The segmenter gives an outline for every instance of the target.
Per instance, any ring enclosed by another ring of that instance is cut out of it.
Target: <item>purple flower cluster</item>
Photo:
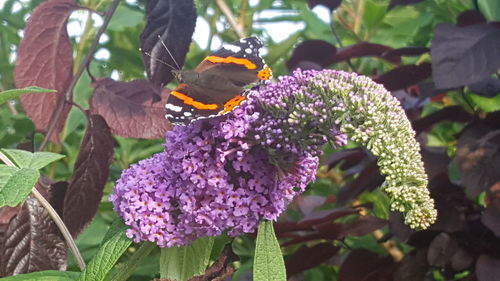
[[[217,236],[227,230],[229,235],[234,236],[255,231],[261,219],[276,220],[295,196],[303,192],[309,182],[314,181],[321,146],[327,142],[327,138],[318,132],[314,132],[314,124],[309,124],[308,131],[304,131],[304,120],[296,122],[301,116],[289,105],[295,94],[304,94],[306,78],[298,72],[296,76],[281,78],[279,83],[266,85],[249,92],[247,102],[227,115],[215,118],[198,120],[189,126],[178,126],[167,133],[165,151],[139,162],[123,172],[110,198],[116,211],[122,216],[129,227],[126,235],[136,241],[146,240],[157,243],[161,247],[166,247],[186,245],[200,236]],[[318,103],[309,114],[323,115],[326,108]],[[345,141],[345,135],[338,134],[337,143],[341,146]],[[333,125],[330,132],[337,133]]]

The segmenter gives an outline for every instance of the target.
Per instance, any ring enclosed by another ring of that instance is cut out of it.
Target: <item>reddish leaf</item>
[[[346,60],[357,57],[372,56],[377,56],[381,57],[383,54],[393,50],[393,48],[384,45],[376,44],[366,42],[362,42],[357,44],[346,47],[338,50],[337,53],[333,59],[332,63],[338,62]],[[401,58],[398,56],[385,56],[383,58],[393,63],[398,64],[401,62]]]
[[[476,24],[485,23],[487,22],[485,18],[479,11],[475,10],[467,10],[469,11],[462,12],[457,18],[457,26],[462,27]]]
[[[181,1],[173,0],[152,0],[146,2],[146,13],[147,23],[140,37],[140,42],[145,68],[149,79],[154,86],[154,89],[160,89],[174,78],[171,71],[174,69],[166,64],[176,67],[176,62],[181,66],[184,64],[185,56],[189,48],[197,17],[194,5],[193,0],[185,0]]]
[[[479,281],[497,281],[499,276],[500,276],[500,259],[494,258],[487,255],[481,255],[478,259],[476,263],[476,276],[478,280]]]
[[[302,63],[313,63],[310,65],[317,65],[323,68],[333,63],[333,59],[335,56],[337,50],[335,46],[325,41],[321,40],[306,40],[308,41],[301,42],[293,51],[292,55],[286,64],[289,71],[293,70],[300,66],[302,69],[304,66]],[[317,67],[311,67],[315,69]]]
[[[286,261],[287,276],[291,276],[298,273],[302,272],[308,269],[313,268],[323,263],[335,255],[336,255],[340,248],[332,245],[331,243],[321,243],[311,247],[303,246],[298,250],[290,257]]]
[[[431,64],[427,63],[423,63],[419,65],[403,65],[381,75],[373,80],[376,82],[384,85],[387,90],[391,91],[408,87],[416,84],[421,81],[426,79],[431,76],[432,71]]]
[[[308,0],[308,5],[310,9],[314,8],[315,6],[320,5],[327,7],[331,12],[333,11],[341,5],[342,0]]]
[[[165,107],[167,97],[163,97],[161,101],[156,103],[151,103],[155,97],[155,92],[147,80],[136,80],[128,82],[121,82],[115,81],[109,78],[102,78],[94,82],[94,94],[91,99],[91,112],[102,116],[111,129],[112,133],[123,137],[153,139],[165,137],[166,131],[171,129],[172,127],[165,117]]]
[[[114,145],[114,140],[106,123],[102,117],[98,115],[92,115],[89,119],[89,126],[82,142],[79,154],[75,164],[73,175],[64,199],[63,212],[63,218],[64,222],[73,236],[76,237],[81,231],[91,220],[97,211],[99,205],[103,194],[103,189],[107,181],[110,165],[112,160]]]
[[[5,239],[0,247],[0,276],[7,276],[24,273],[45,270],[66,270],[66,245],[60,234],[60,232],[45,210],[35,198],[28,197],[19,212],[11,221],[5,233]]]
[[[489,228],[497,237],[500,237],[500,182],[498,182],[492,186],[488,190],[486,199],[487,203],[487,207],[481,217],[481,220],[485,226]]]
[[[500,173],[497,171],[500,166],[500,147],[499,142],[500,134],[500,130],[492,131],[487,127],[473,124],[464,130],[457,143],[456,160],[463,184],[472,196],[476,196],[481,192],[486,190],[491,186],[500,180]]]
[[[25,94],[20,97],[21,102],[27,114],[33,121],[38,131],[45,132],[56,107],[63,102],[65,92],[68,88],[72,78],[73,60],[73,52],[66,28],[68,18],[76,6],[74,0],[51,0],[42,3],[34,9],[27,22],[23,38],[19,47],[14,75],[16,87],[21,88],[35,86],[57,90],[57,93],[34,94]],[[59,142],[58,134],[63,128],[70,105],[64,105],[64,109],[54,132],[51,136],[51,140]]]
[[[500,68],[500,61],[497,59],[500,52],[500,28],[489,24],[479,24],[463,27],[459,27],[449,24],[437,24],[431,47],[433,81],[436,83],[436,87],[441,89],[457,87],[471,84],[487,78]]]
[[[340,267],[338,278],[339,281],[367,281],[371,280],[386,281],[392,281],[392,275],[395,265],[393,262],[391,257],[380,257],[376,254],[363,249],[351,251]]]

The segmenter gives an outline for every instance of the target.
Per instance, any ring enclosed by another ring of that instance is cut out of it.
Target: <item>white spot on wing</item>
[[[184,116],[190,117],[191,115],[192,117],[192,113],[188,112],[184,112]]]
[[[176,106],[172,104],[168,103],[165,106],[166,109],[169,110],[176,112],[180,112],[182,111],[182,107],[180,106]]]
[[[245,51],[247,54],[251,54],[252,53],[252,49],[248,48],[246,48]]]
[[[238,46],[230,44],[226,44],[222,46],[224,47],[223,48],[232,52],[237,53],[241,51],[241,48]]]

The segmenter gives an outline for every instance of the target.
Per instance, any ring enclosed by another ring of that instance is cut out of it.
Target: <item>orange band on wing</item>
[[[228,101],[224,104],[224,109],[222,112],[222,114],[224,114],[231,111],[236,107],[240,105],[240,103],[246,99],[245,97],[241,96],[237,96]]]
[[[197,109],[204,110],[214,110],[218,108],[217,104],[205,104],[194,100],[190,97],[180,92],[176,91],[171,91],[170,95],[172,95],[181,100],[187,105],[191,105]]]
[[[232,56],[227,57],[209,56],[205,59],[213,63],[233,63],[235,64],[242,65],[248,69],[256,69],[257,65],[252,62],[248,59],[231,57]]]
[[[258,71],[257,75],[258,79],[263,80],[269,80],[272,75],[272,73],[269,67],[265,66],[263,70]]]

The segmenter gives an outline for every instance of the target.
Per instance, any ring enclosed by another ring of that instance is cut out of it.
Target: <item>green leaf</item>
[[[254,281],[263,281],[274,280],[272,281],[286,280],[286,274],[284,262],[280,247],[274,232],[272,221],[262,221],[259,226],[256,242],[256,247],[253,268],[253,275]]]
[[[78,272],[64,271],[48,270],[46,271],[42,271],[30,273],[7,277],[1,278],[2,281],[72,281],[77,279],[80,273]]]
[[[2,187],[6,184],[8,180],[15,172],[19,170],[19,168],[15,167],[8,166],[3,164],[0,164],[0,187]]]
[[[40,175],[38,170],[27,168],[22,168],[15,171],[6,168],[2,166],[0,175],[6,174],[6,179],[1,179],[6,183],[0,187],[0,207],[7,205],[10,206],[16,206],[26,198],[36,183]]]
[[[490,98],[474,94],[471,94],[470,97],[477,106],[482,110],[486,112],[494,112],[500,110],[500,94],[495,96],[495,97]]]
[[[489,21],[500,21],[500,1],[496,0],[478,0],[478,3],[480,10],[485,16]]]
[[[38,152],[32,153],[27,151],[14,149],[1,149],[1,151],[7,155],[18,167],[23,168],[41,169],[52,162],[56,161],[66,156],[50,152]]]
[[[94,257],[87,266],[78,279],[78,281],[99,281],[104,279],[108,273],[113,267],[121,256],[127,249],[131,245],[132,241],[126,237],[123,231],[117,233],[107,241],[103,243]],[[110,229],[110,231],[114,231],[114,229]]]
[[[214,242],[211,253],[210,258],[210,260],[217,260],[227,244],[228,244],[233,240],[225,233],[221,235],[214,238]]]
[[[144,15],[140,12],[132,9],[126,6],[118,6],[116,11],[108,26],[108,30],[118,31],[122,31],[128,27],[134,27],[143,22]]]
[[[180,281],[185,281],[190,279],[191,277],[204,274],[209,262],[210,255],[214,244],[214,237],[203,237],[195,240],[190,246],[165,248],[161,250],[160,263],[160,277]]]
[[[23,94],[32,93],[39,93],[56,92],[58,92],[54,90],[46,89],[34,86],[30,86],[32,87],[28,87],[20,89],[13,89],[1,92],[0,93],[0,104],[2,104]]]

